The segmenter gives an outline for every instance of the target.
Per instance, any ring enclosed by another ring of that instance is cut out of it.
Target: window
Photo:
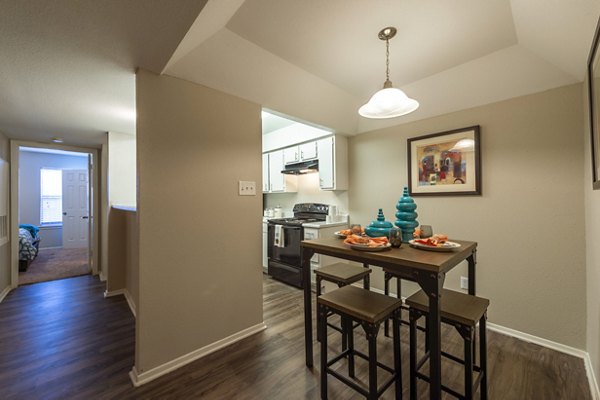
[[[62,170],[54,169],[40,169],[41,175],[40,179],[41,183],[41,193],[40,204],[41,208],[40,213],[40,225],[57,224],[62,223]]]

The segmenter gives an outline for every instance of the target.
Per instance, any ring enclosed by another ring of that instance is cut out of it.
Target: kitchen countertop
[[[319,222],[306,223],[302,225],[302,226],[306,228],[321,228],[339,226],[348,226],[348,222],[347,221],[335,222],[331,222],[321,221]]]

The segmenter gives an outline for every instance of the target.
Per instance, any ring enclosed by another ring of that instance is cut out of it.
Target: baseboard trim
[[[134,317],[135,318],[137,318],[136,311],[136,305],[129,291],[125,289],[124,294],[125,298]]]
[[[592,400],[600,400],[600,388],[594,372],[589,353],[586,353],[586,355],[584,358],[584,362],[592,396]]]
[[[583,350],[579,349],[556,342],[519,331],[492,323],[487,322],[487,327],[489,330],[513,337],[531,343],[535,344],[567,354],[575,356],[583,359],[589,354]]]
[[[105,290],[104,294],[104,298],[112,297],[115,296],[120,295],[124,295],[125,293],[125,289],[119,289],[117,290],[111,291]]]
[[[129,374],[131,380],[134,386],[138,387],[173,371],[196,360],[201,358],[243,339],[247,337],[260,332],[267,328],[266,324],[262,322],[211,344],[193,351],[152,369],[139,374],[135,366],[132,369]]]
[[[0,301],[1,303],[4,299],[12,289],[12,288],[10,285],[8,286],[1,291],[3,292],[0,292]]]
[[[106,290],[104,293],[104,298],[113,297],[118,295],[122,295],[124,296],[133,315],[136,319],[136,306],[134,301],[127,289],[117,289],[119,290],[110,291]]]
[[[593,369],[589,353],[583,350],[552,341],[499,325],[491,323],[487,323],[487,328],[492,331],[519,339],[528,342],[532,343],[583,359],[584,364],[592,398],[595,400],[600,400],[600,390]]]

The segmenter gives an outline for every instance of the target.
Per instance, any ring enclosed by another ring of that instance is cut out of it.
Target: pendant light
[[[392,87],[392,83],[389,79],[389,40],[394,37],[397,31],[395,27],[386,27],[379,32],[378,36],[380,40],[385,40],[386,44],[386,79],[382,89],[375,93],[371,98],[368,103],[364,104],[358,111],[361,116],[368,118],[379,119],[392,118],[408,114],[414,111],[419,107],[419,103],[415,100],[408,97],[402,90]]]

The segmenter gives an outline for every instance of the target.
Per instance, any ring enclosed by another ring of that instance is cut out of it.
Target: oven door
[[[303,231],[301,226],[292,226],[282,225],[282,233],[284,237],[284,247],[274,246],[275,224],[268,223],[268,258],[275,261],[292,265],[292,266],[301,267],[301,248],[300,243],[303,239]]]

